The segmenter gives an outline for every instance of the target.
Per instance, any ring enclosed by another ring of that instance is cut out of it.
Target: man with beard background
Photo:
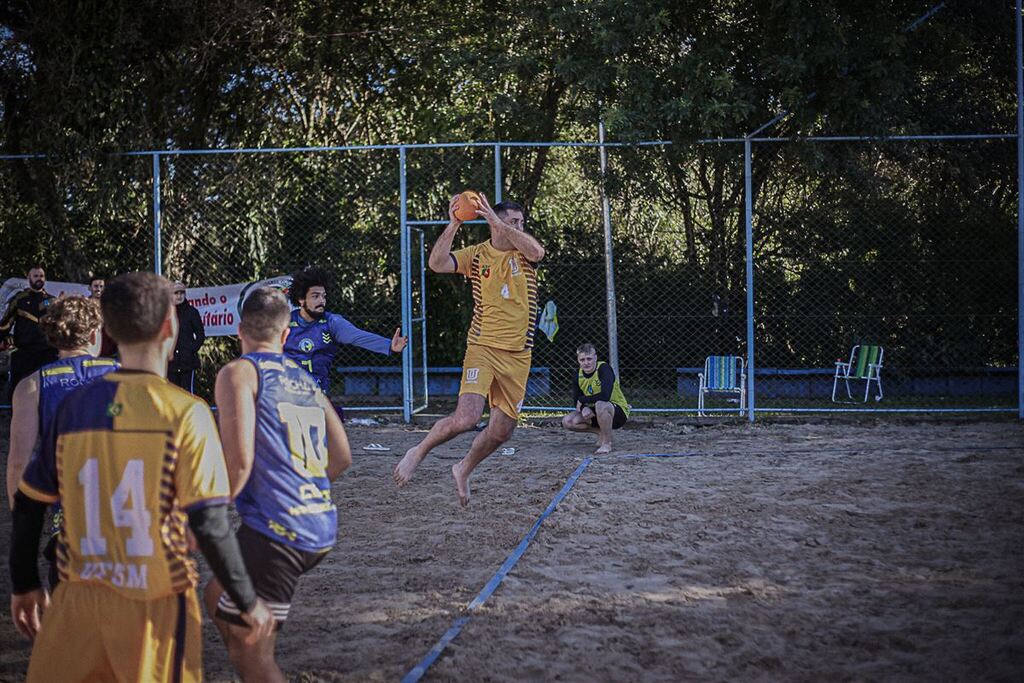
[[[311,373],[319,386],[328,397],[330,396],[330,370],[342,344],[348,344],[384,355],[401,352],[408,343],[407,337],[401,336],[401,331],[398,327],[391,339],[358,328],[342,316],[326,310],[327,290],[330,285],[330,276],[322,268],[308,267],[293,275],[289,293],[291,300],[298,308],[292,312],[288,335],[284,348],[284,353]]]
[[[20,380],[37,371],[40,367],[57,359],[57,350],[49,345],[45,336],[39,326],[39,320],[55,297],[45,291],[46,275],[44,268],[38,264],[33,264],[27,272],[28,287],[13,297],[0,321],[0,350],[8,348],[12,341],[15,349],[11,356],[11,364],[7,395],[7,402],[11,401],[15,388]]]

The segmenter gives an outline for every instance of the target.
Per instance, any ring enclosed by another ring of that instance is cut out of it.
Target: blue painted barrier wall
[[[886,397],[911,396],[970,396],[1017,395],[1017,368],[1004,368],[969,368],[954,372],[948,371],[941,374],[906,376],[894,371],[882,370],[882,382]],[[835,368],[796,369],[782,368],[759,368],[755,371],[757,398],[801,398],[818,399],[831,396]],[[677,367],[677,392],[680,396],[696,398],[699,385],[698,374],[704,371],[702,367]],[[851,380],[851,390],[863,392],[863,380]]]
[[[344,394],[359,396],[400,396],[402,392],[402,372],[400,367],[380,366],[354,366],[352,367],[338,367],[334,370],[343,378]],[[462,368],[457,366],[449,367],[433,367],[427,369],[428,391],[431,396],[456,396],[459,391]],[[547,395],[551,392],[550,369],[546,367],[533,367],[530,372],[526,392],[526,397]],[[414,371],[414,383],[422,383],[421,370]]]

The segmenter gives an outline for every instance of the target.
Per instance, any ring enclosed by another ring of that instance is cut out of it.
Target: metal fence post
[[[608,342],[608,353],[609,363],[619,377],[618,331],[617,326],[617,308],[612,231],[610,212],[610,205],[607,189],[607,152],[605,144],[605,131],[603,121],[600,117],[598,122],[602,212],[604,228],[606,283],[606,295]]]
[[[412,339],[412,306],[409,228],[407,222],[407,197],[406,148],[402,145],[399,149],[400,215],[401,286],[401,304],[403,333]],[[412,363],[411,348],[407,345],[402,354],[403,400],[403,418],[406,423],[411,422],[412,412]]]
[[[499,204],[502,200],[503,189],[502,166],[502,146],[499,144],[495,144],[494,149],[495,162],[494,177],[494,202]]]
[[[747,398],[748,420],[754,422],[755,388],[754,375],[755,371],[754,352],[754,313],[753,264],[752,195],[752,159],[751,140],[748,136],[744,141],[744,180],[746,255],[746,291],[747,343],[747,379],[748,383]]]
[[[1024,26],[1022,26],[1022,0],[1017,0],[1015,9],[1017,76],[1017,143],[1018,165],[1018,215],[1017,219],[1018,237],[1018,405],[1018,419],[1024,419],[1024,46]]]
[[[154,273],[158,275],[162,275],[161,221],[160,186],[161,174],[160,163],[160,153],[153,153],[153,224],[154,246]]]

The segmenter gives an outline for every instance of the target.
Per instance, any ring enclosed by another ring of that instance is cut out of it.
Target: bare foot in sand
[[[602,443],[597,445],[599,446],[595,449],[595,454],[606,454],[612,452],[612,443]]]
[[[411,479],[414,472],[424,457],[418,453],[418,446],[414,446],[407,451],[402,459],[393,469],[393,478],[397,485],[401,487],[408,483]]]
[[[460,504],[464,507],[468,505],[471,496],[469,484],[468,475],[464,473],[464,467],[461,461],[452,466],[452,474],[456,484]]]

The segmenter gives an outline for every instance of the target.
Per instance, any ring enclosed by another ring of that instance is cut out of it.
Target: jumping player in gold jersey
[[[470,498],[469,478],[474,468],[511,437],[524,399],[539,311],[535,265],[544,257],[545,250],[534,237],[524,231],[524,209],[513,202],[502,202],[492,208],[482,193],[477,214],[489,223],[491,237],[488,241],[451,252],[453,240],[462,222],[455,216],[459,195],[452,198],[449,208],[450,221],[434,245],[429,258],[429,267],[436,273],[459,273],[471,282],[475,309],[468,333],[458,403],[454,413],[437,422],[423,440],[408,451],[394,469],[393,476],[399,487],[408,483],[417,467],[433,448],[475,427],[481,418],[486,404],[490,405],[490,416],[486,428],[476,436],[466,456],[451,468],[460,504],[467,505]]]

